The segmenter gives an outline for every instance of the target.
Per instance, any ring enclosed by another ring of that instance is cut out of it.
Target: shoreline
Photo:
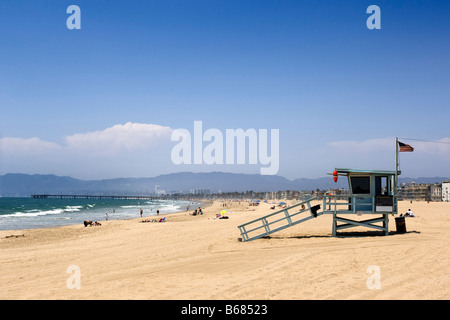
[[[180,209],[177,211],[173,211],[157,214],[156,215],[156,211],[150,211],[152,214],[147,214],[149,211],[145,212],[144,213],[143,217],[139,217],[139,213],[136,214],[136,217],[125,217],[115,218],[109,210],[106,208],[104,209],[108,211],[108,220],[104,215],[100,218],[94,219],[85,219],[86,220],[96,221],[101,223],[113,221],[131,220],[140,218],[152,218],[174,214],[182,212],[186,212],[189,210],[185,210],[181,209],[185,206],[178,205]],[[31,230],[40,229],[57,228],[75,225],[79,224],[83,224],[84,219],[75,223],[73,218],[55,217],[55,219],[63,220],[67,221],[67,224],[58,224],[46,226],[27,227],[14,229],[15,228],[7,229],[0,229],[0,231],[10,231],[8,232]],[[210,201],[206,199],[191,199],[189,200],[178,200],[180,201],[184,201],[192,203],[196,205],[190,204],[188,205],[193,207],[191,208],[202,206],[202,207]],[[21,198],[29,199],[29,197],[8,197],[12,198],[22,199]],[[169,201],[179,201],[176,199],[163,199]],[[86,210],[81,214],[85,214],[87,212]],[[110,209],[115,207],[112,205]],[[59,213],[63,214],[64,212]],[[45,215],[42,216],[45,217]]]
[[[255,299],[259,300],[338,299],[450,299],[450,280],[448,268],[450,257],[448,246],[450,239],[450,203],[399,202],[399,213],[412,209],[416,217],[406,219],[407,233],[397,234],[394,219],[390,217],[389,236],[368,235],[332,237],[331,216],[324,215],[258,240],[240,243],[239,225],[272,212],[269,204],[263,203],[255,207],[249,207],[246,202],[229,202],[227,215],[229,219],[213,219],[223,207],[220,199],[202,206],[203,216],[191,216],[191,210],[165,214],[166,223],[141,223],[142,218],[108,221],[97,227],[85,227],[81,224],[54,228],[0,231],[0,263],[4,272],[0,274],[0,298],[9,300],[40,299],[92,299],[216,300]],[[373,290],[367,287],[369,266],[377,266],[381,271],[381,288]],[[74,266],[80,269],[81,289],[70,289],[67,284],[71,274],[67,269]]]

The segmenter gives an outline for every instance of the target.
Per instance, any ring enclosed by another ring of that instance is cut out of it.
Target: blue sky
[[[175,142],[170,141],[170,131],[179,128],[193,130],[194,120],[202,121],[204,129],[215,128],[224,131],[229,128],[280,129],[279,175],[292,179],[301,177],[318,178],[338,167],[394,169],[395,136],[448,143],[428,143],[404,139],[415,148],[415,152],[399,155],[404,176],[450,176],[450,107],[450,40],[449,1],[309,1],[271,0],[97,1],[5,0],[0,4],[0,172],[53,173],[87,179],[150,176],[179,171],[219,171],[258,173],[261,165],[174,165],[169,157]],[[81,8],[81,30],[70,30],[66,27],[67,7],[74,4]],[[368,30],[366,8],[373,3],[381,8],[381,30]]]

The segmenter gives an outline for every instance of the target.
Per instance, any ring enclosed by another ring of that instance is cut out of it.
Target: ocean
[[[186,210],[188,206],[194,207],[201,204],[196,202],[177,200],[146,200],[124,199],[40,199],[13,197],[0,197],[0,230],[17,230],[41,228],[54,227],[77,224],[82,224],[84,220],[98,221],[126,219],[140,218],[140,210],[142,209],[144,218],[156,215],[158,209],[160,214],[171,213]]]

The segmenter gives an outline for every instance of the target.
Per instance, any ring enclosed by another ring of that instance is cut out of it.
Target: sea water
[[[18,230],[40,228],[55,227],[76,224],[82,224],[84,220],[98,221],[140,218],[140,210],[143,210],[142,218],[156,215],[158,209],[160,214],[170,213],[187,210],[188,206],[193,207],[200,204],[189,201],[177,200],[148,200],[126,199],[41,199],[10,197],[0,197],[0,230]]]

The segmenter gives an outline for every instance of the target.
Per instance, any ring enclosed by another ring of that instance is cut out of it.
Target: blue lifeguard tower
[[[388,235],[389,215],[397,213],[397,198],[396,191],[398,171],[370,170],[336,168],[333,173],[335,181],[341,176],[345,176],[348,180],[349,194],[338,195],[328,194],[323,195],[322,212],[320,203],[312,206],[312,202],[318,199],[315,197],[249,222],[238,226],[243,241],[249,241],[257,239],[317,217],[324,214],[331,214],[333,218],[332,232],[333,236],[337,236],[339,231],[356,227],[364,227],[381,231],[384,235]]]
[[[348,180],[349,191],[349,195],[337,195],[325,194],[323,200],[323,214],[333,214],[333,236],[337,236],[337,231],[360,226],[379,230],[388,236],[388,224],[389,222],[388,215],[397,213],[396,180],[397,175],[396,171],[366,170],[336,168],[333,174],[336,176],[346,176]],[[347,217],[352,215],[362,216],[377,215],[377,217],[364,220],[352,220]]]

